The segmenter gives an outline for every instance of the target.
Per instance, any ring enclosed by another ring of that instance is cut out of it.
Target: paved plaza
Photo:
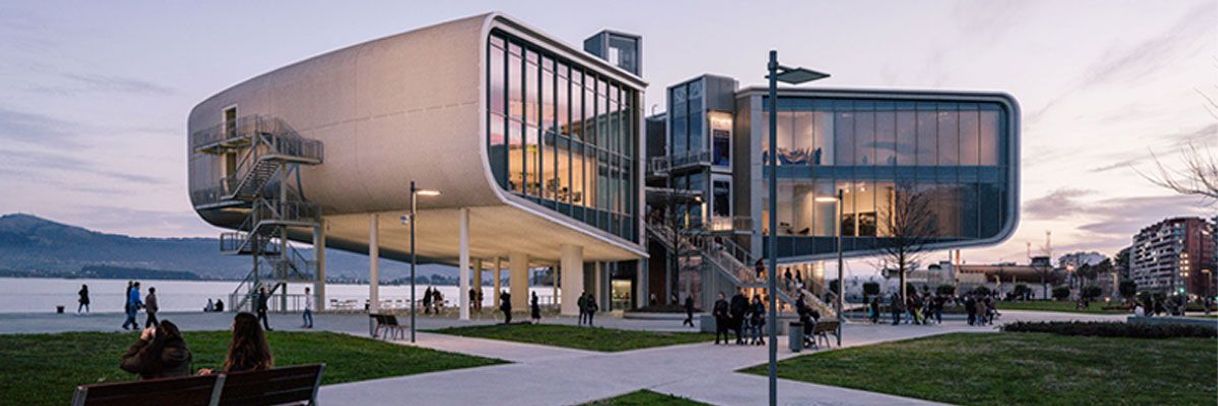
[[[718,346],[708,343],[691,344],[609,353],[419,332],[416,346],[506,360],[511,364],[455,370],[323,386],[319,395],[321,404],[389,405],[419,403],[438,405],[571,405],[615,396],[643,389],[680,396],[717,405],[760,405],[766,403],[767,378],[733,371],[767,362],[765,346]],[[859,405],[926,404],[930,402],[857,390],[785,380],[779,380],[780,405]],[[27,314],[0,314],[0,333],[31,333],[77,331],[120,331],[121,313],[83,315]],[[854,323],[845,325],[843,346],[849,347],[956,332],[988,333],[997,330],[993,327],[973,327],[958,321],[945,321],[943,325],[925,326]],[[316,314],[317,329],[367,337],[368,323],[366,314]],[[187,330],[215,330],[228,328],[233,313],[172,313],[161,315]],[[1121,320],[1124,315],[1092,315],[1042,312],[1005,311],[1001,323],[1022,320]],[[601,317],[598,324],[613,328],[652,330],[682,330],[676,320],[641,320]],[[421,330],[445,327],[494,323],[494,319],[463,321],[441,317],[419,317],[418,326]],[[300,330],[299,314],[272,314],[271,325],[280,330]],[[785,337],[779,337],[781,359],[797,356],[785,347]],[[545,318],[546,323],[575,324],[575,318]]]

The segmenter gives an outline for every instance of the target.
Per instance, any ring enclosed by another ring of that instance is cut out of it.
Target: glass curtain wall
[[[777,133],[779,256],[812,255],[836,251],[833,239],[840,230],[845,239],[845,250],[877,249],[892,234],[890,214],[898,193],[914,193],[929,201],[936,230],[935,238],[945,241],[987,238],[997,234],[1005,220],[1008,139],[1005,113],[997,103],[955,103],[795,98],[779,99]],[[760,140],[762,162],[768,164],[768,122],[762,120]],[[762,196],[762,232],[768,234],[768,196]],[[768,190],[768,172],[763,172],[761,190]],[[837,197],[840,191],[842,215],[838,216]],[[762,97],[762,111],[768,112],[768,105]]]
[[[636,209],[638,195],[636,179],[637,106],[638,92],[581,65],[502,32],[494,31],[488,39],[487,87],[488,153],[495,180],[503,189],[612,234],[631,240],[637,240]]]

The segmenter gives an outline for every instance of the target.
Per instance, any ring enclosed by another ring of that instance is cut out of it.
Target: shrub
[[[1066,300],[1070,295],[1070,289],[1067,287],[1057,287],[1052,290],[1052,296],[1057,300]]]
[[[1003,326],[1002,330],[1008,332],[1038,332],[1072,336],[1122,337],[1155,339],[1162,338],[1193,337],[1210,338],[1218,337],[1218,330],[1204,326],[1184,324],[1151,324],[1116,322],[1082,322],[1076,321],[1064,322],[1055,321],[1051,322],[1019,322],[1009,323]]]
[[[1102,289],[1097,286],[1089,286],[1082,289],[1081,294],[1083,297],[1089,300],[1094,300],[1102,295]]]
[[[940,285],[936,288],[936,292],[938,295],[949,296],[954,296],[956,289],[956,287],[951,285],[944,284]]]
[[[880,294],[880,284],[877,282],[865,282],[863,285],[863,291],[865,295],[874,296]]]
[[[988,287],[984,286],[977,286],[977,287],[973,289],[972,293],[978,295],[984,296],[988,296],[991,292],[991,291]]]

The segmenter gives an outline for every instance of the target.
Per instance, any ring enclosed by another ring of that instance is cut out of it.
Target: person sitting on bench
[[[223,372],[262,371],[273,368],[273,357],[266,339],[265,334],[259,323],[258,317],[248,312],[241,312],[235,316],[232,328],[233,336],[228,348],[228,352],[222,368]],[[199,375],[207,375],[216,371],[204,368],[199,371]]]
[[[130,347],[122,357],[120,368],[125,371],[137,374],[143,379],[190,376],[192,370],[191,365],[192,355],[176,325],[166,319],[157,326],[148,327],[143,330],[137,342]]]

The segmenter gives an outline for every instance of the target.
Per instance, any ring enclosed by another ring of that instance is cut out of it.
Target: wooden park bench
[[[275,368],[269,370],[135,381],[77,386],[72,402],[72,406],[96,406],[163,405],[188,406],[299,405],[314,405],[324,369],[324,364]]]
[[[814,346],[819,347],[820,340],[823,339],[826,347],[831,347],[831,342],[828,336],[830,334],[837,336],[838,332],[839,320],[824,320],[818,322],[814,325],[810,335],[812,336]]]
[[[386,338],[392,338],[405,339],[406,326],[401,325],[398,321],[395,315],[387,314],[370,314],[369,317],[374,322],[374,327],[371,335],[375,338],[380,337],[383,329],[387,332]]]

